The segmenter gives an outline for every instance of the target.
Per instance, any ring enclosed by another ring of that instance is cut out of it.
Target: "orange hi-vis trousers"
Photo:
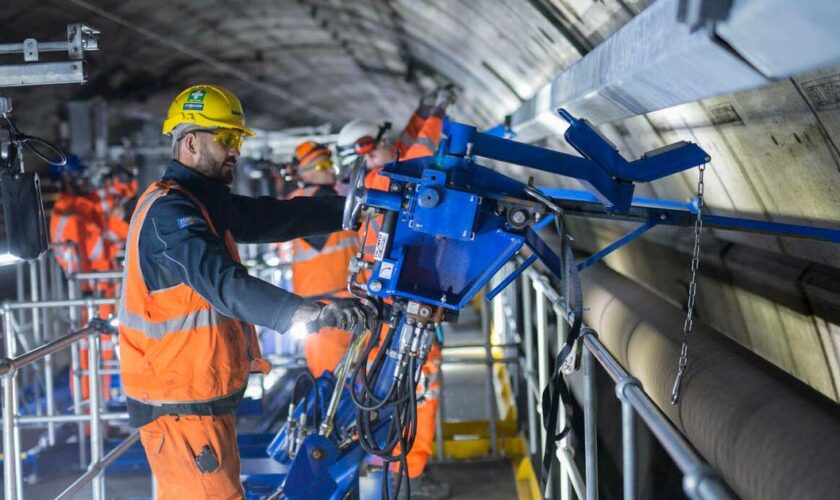
[[[159,417],[152,422],[140,428],[141,441],[158,486],[157,500],[211,499],[216,500],[239,499],[245,498],[240,478],[240,459],[236,436],[234,415],[212,416],[184,416],[170,415]],[[210,453],[215,459],[196,461],[200,457],[207,458]],[[218,465],[214,470],[208,470],[207,463]],[[198,462],[204,464],[204,472]]]

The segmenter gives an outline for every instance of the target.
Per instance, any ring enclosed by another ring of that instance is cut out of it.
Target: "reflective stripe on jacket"
[[[121,372],[127,397],[145,405],[176,405],[180,414],[205,414],[214,401],[229,399],[244,390],[251,369],[267,372],[268,364],[260,358],[259,346],[253,327],[222,314],[192,288],[184,283],[154,291],[148,289],[141,269],[139,255],[139,234],[153,201],[176,189],[198,207],[215,236],[223,239],[229,252],[237,262],[239,258],[232,235],[227,231],[222,237],[217,233],[204,205],[174,181],[155,182],[141,197],[131,221],[126,250],[123,293],[119,304]]]
[[[303,297],[319,297],[329,295],[346,296],[349,264],[359,245],[357,233],[352,231],[339,231],[329,235],[323,247],[319,249],[302,238],[292,240],[292,284],[294,293]],[[292,192],[288,198],[302,196],[313,196],[322,186],[309,186]]]
[[[110,259],[112,251],[110,244],[103,237],[103,233],[95,202],[86,197],[62,194],[56,202],[51,215],[50,228],[50,240],[55,248],[55,258],[66,274],[73,274],[78,272],[105,271],[111,268]]]

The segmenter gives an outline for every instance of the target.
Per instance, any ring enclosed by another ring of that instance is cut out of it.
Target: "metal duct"
[[[840,483],[830,465],[840,463],[840,407],[814,390],[698,321],[690,340],[688,372],[683,384],[680,406],[670,406],[669,399],[676,369],[684,313],[671,303],[602,265],[587,269],[584,275],[585,321],[599,332],[600,339],[629,372],[640,379],[646,391],[662,410],[688,438],[709,463],[717,469],[737,494],[744,498],[765,499],[815,499],[840,498]]]
[[[840,3],[833,0],[740,0],[735,2],[725,21],[714,23],[699,18],[685,23],[680,21],[681,4],[695,4],[690,0],[659,0],[638,15],[582,59],[540,90],[513,114],[512,124],[521,141],[532,142],[565,128],[553,113],[559,106],[596,124],[609,122],[715,96],[729,94],[762,86],[776,79],[823,67],[839,60],[840,32],[836,28],[840,15]]]

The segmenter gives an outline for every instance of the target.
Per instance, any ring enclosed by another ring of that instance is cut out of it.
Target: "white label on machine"
[[[379,277],[386,280],[391,280],[394,268],[394,264],[387,262],[383,262],[380,268]]]
[[[413,314],[415,315],[419,313],[420,305],[420,303],[412,301],[408,303],[407,308],[406,310],[407,314]]]
[[[378,262],[382,261],[389,238],[389,234],[384,232],[379,232],[377,236],[377,241],[374,253],[374,260]]]

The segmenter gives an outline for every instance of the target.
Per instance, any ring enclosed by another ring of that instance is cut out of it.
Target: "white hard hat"
[[[384,135],[390,128],[390,122],[385,122],[381,124],[374,121],[365,119],[354,119],[343,126],[338,135],[336,146],[337,148],[340,165],[344,166],[354,161],[359,153],[357,146],[361,139],[370,138],[370,143],[374,146],[383,139]]]

